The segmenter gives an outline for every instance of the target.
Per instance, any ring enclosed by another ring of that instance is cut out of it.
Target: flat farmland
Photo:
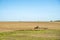
[[[60,22],[0,22],[0,31],[11,30],[33,30],[35,28],[33,27],[39,26],[41,28],[46,28],[51,29],[55,29],[59,30],[60,28]]]
[[[0,40],[60,40],[60,22],[0,22]],[[33,29],[37,26],[39,26],[41,28],[39,29],[44,28],[49,28],[47,30],[45,29],[39,30],[35,30]]]

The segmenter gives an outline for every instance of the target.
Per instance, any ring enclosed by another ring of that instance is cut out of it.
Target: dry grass
[[[34,28],[34,27],[38,26],[42,28],[55,29],[60,29],[60,22],[0,22],[0,31],[5,31],[10,30],[8,31],[13,30],[33,30]]]
[[[60,22],[0,22],[0,40],[60,40]],[[41,30],[35,31],[34,28],[35,27],[38,26],[42,29],[43,28],[48,28],[47,30],[43,29],[45,30]],[[20,31],[23,30],[25,31]],[[12,30],[13,30],[13,31],[12,32]],[[7,31],[8,31],[8,32],[7,33]]]

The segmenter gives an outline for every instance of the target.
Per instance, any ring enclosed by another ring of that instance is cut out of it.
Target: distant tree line
[[[56,20],[54,21],[50,20],[50,22],[60,22],[60,20]]]
[[[60,22],[60,20],[55,20],[55,22]]]

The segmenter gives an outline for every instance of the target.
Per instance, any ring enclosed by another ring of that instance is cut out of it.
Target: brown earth
[[[17,30],[31,30],[32,29],[33,31],[34,27],[38,26],[42,28],[55,29],[60,29],[60,22],[0,22],[0,31],[4,31]]]

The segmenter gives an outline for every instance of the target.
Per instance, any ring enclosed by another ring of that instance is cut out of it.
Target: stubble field
[[[0,22],[0,40],[60,40],[60,22]],[[36,30],[33,28],[37,26],[41,27],[40,28],[40,30]],[[46,28],[48,29],[43,29]]]

